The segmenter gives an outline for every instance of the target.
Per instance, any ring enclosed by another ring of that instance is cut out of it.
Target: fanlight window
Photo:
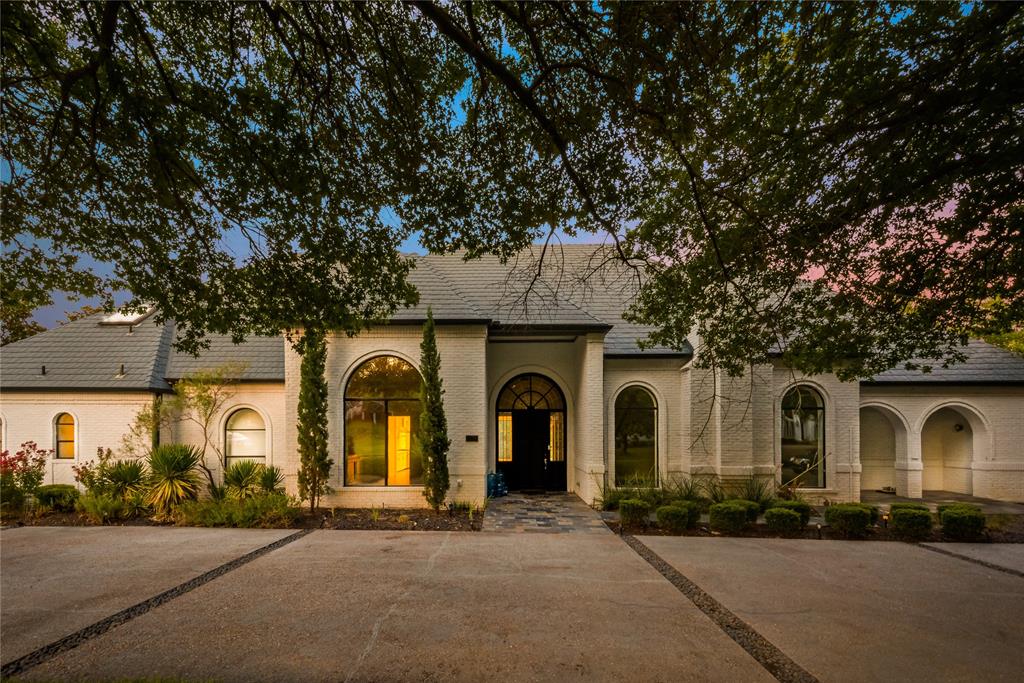
[[[351,376],[345,390],[345,486],[399,486],[422,485],[423,471],[419,433],[421,376],[411,364],[395,356],[379,356],[364,362]]]
[[[781,483],[785,486],[813,488],[823,488],[826,484],[825,449],[825,410],[824,401],[820,393],[811,387],[799,386],[789,390],[783,398],[781,416]]]
[[[228,464],[237,460],[248,459],[264,462],[266,458],[266,428],[262,417],[254,410],[247,408],[243,408],[234,412],[229,418],[226,425],[226,448],[225,455]]]
[[[76,425],[73,416],[67,413],[62,413],[58,415],[55,423],[56,435],[56,457],[59,459],[74,459],[76,450]]]
[[[632,386],[621,391],[615,400],[615,484],[619,485],[644,482],[653,484],[657,483],[657,404],[652,394],[646,389],[639,386]]]
[[[513,438],[512,417],[513,411],[528,410],[540,410],[549,411],[549,445],[548,458],[549,462],[564,462],[566,449],[565,416],[565,400],[560,388],[553,382],[544,376],[536,374],[525,374],[514,378],[506,384],[499,396],[497,404],[497,462],[502,463],[513,462]]]

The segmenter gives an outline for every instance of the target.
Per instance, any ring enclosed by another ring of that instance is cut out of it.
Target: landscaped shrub
[[[147,474],[145,464],[142,460],[128,459],[130,460],[120,460],[109,464],[104,473],[111,494],[124,500],[131,498],[136,494],[145,491],[147,483]]]
[[[940,515],[943,533],[954,540],[969,541],[976,540],[982,536],[986,525],[986,517],[976,506],[968,505],[961,505],[957,506],[948,506],[943,509]]]
[[[73,512],[76,506],[76,502],[80,494],[75,486],[64,484],[49,485],[40,486],[35,493],[36,498],[39,503],[56,511],[63,512]]]
[[[712,477],[702,480],[702,485],[706,499],[712,505],[724,502],[732,498],[719,479]]]
[[[600,506],[606,510],[617,510],[623,500],[632,499],[644,501],[653,509],[671,503],[671,497],[668,490],[660,488],[652,478],[632,474],[628,479],[617,486],[607,485],[602,485],[602,491],[600,497]]]
[[[981,513],[981,508],[972,504],[964,502],[956,502],[952,503],[948,503],[937,505],[937,513],[940,517],[945,511],[953,508],[970,510]]]
[[[676,504],[659,507],[656,512],[658,522],[659,526],[671,532],[678,533],[695,526],[695,521],[691,523],[692,517],[691,510],[696,510],[696,506],[691,503],[687,505]],[[696,515],[699,517],[699,510]]]
[[[166,514],[175,506],[186,500],[194,499],[198,492],[198,478],[195,470],[202,455],[195,447],[182,444],[168,444],[159,446],[152,451],[149,457],[149,467],[151,474],[151,488],[146,500],[159,514]]]
[[[0,503],[5,510],[16,510],[21,508],[26,496],[35,494],[44,479],[46,463],[53,454],[53,450],[42,450],[32,441],[21,444],[21,449],[12,455],[6,450],[0,453]]]
[[[670,501],[689,501],[699,503],[704,500],[704,488],[700,480],[692,477],[677,477],[668,477],[662,487],[665,497]]]
[[[751,523],[756,523],[760,510],[760,504],[757,502],[745,499],[731,499],[723,502],[735,504],[742,507],[746,510],[747,517],[747,521]]]
[[[220,500],[210,499],[186,502],[175,508],[172,516],[177,524],[186,526],[251,528],[258,527],[289,527],[302,515],[296,501],[281,493],[257,495],[246,499],[229,498]]]
[[[239,460],[229,465],[224,472],[224,482],[228,495],[240,499],[250,498],[261,492],[261,487],[263,465],[252,460]]]
[[[825,521],[833,531],[847,537],[860,537],[865,535],[872,523],[872,516],[871,507],[855,503],[835,504],[825,508]]]
[[[749,506],[742,504],[738,501],[728,501],[711,505],[709,513],[709,520],[712,530],[734,533],[740,531],[747,525],[749,518]]]
[[[651,506],[648,502],[637,499],[625,499],[619,502],[619,510],[621,522],[624,527],[633,527],[646,525],[651,510]]]
[[[751,476],[734,485],[735,497],[756,503],[760,512],[765,510],[770,507],[775,498],[774,492],[775,486],[773,480],[765,477],[755,477]]]
[[[801,500],[787,499],[788,500],[776,499],[770,504],[769,509],[784,509],[797,512],[800,518],[802,526],[806,526],[810,519],[813,509],[811,505],[805,501]],[[767,511],[766,513],[766,522],[767,520]]]
[[[897,511],[895,510],[903,509],[920,510],[929,511],[928,507],[922,503],[906,502],[895,502],[890,505],[890,513]]]
[[[890,526],[894,534],[902,539],[917,541],[922,540],[931,534],[933,521],[931,513],[926,509],[900,507],[891,512]]]
[[[260,476],[260,487],[263,493],[278,493],[283,492],[284,475],[280,468],[273,465],[268,465],[263,467]]]
[[[691,529],[696,528],[700,518],[701,512],[701,503],[696,501],[688,500],[675,500],[670,503],[671,506],[687,510],[687,528]]]
[[[769,529],[777,533],[785,535],[794,535],[800,533],[806,525],[800,512],[794,509],[783,507],[770,507],[764,514],[765,521]]]
[[[101,524],[116,520],[121,517],[124,510],[124,501],[108,493],[88,494],[80,497],[77,502],[77,508],[89,519],[95,523]]]

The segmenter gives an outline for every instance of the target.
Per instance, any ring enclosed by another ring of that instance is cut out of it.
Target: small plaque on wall
[[[474,434],[472,435],[466,435],[465,439],[467,443],[468,442],[478,442],[479,440],[479,436]]]

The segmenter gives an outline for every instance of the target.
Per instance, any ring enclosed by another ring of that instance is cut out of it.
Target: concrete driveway
[[[767,672],[619,539],[610,534],[584,536],[462,533],[318,531],[253,561],[19,675],[25,680],[112,679],[161,676],[193,680],[253,681],[426,680],[677,680],[769,681]],[[34,569],[23,562],[7,568],[7,538],[23,543],[37,530],[3,531],[4,602],[1,639],[14,639],[24,603],[12,604],[9,621],[6,586],[26,583],[60,552]],[[96,541],[93,561],[80,557],[78,571],[102,581],[120,552],[123,563],[133,561],[139,551],[114,544],[105,536]],[[224,548],[238,531],[220,530],[203,544]],[[70,604],[63,588],[51,600],[55,606]],[[38,609],[52,602],[43,591],[34,598]],[[172,529],[150,529],[157,544]],[[87,579],[78,590],[89,593]]]
[[[822,681],[1019,681],[1024,670],[1024,577],[904,543],[721,538],[641,537],[643,543]],[[979,555],[1012,569],[1021,546],[988,546],[988,551],[969,544],[935,544],[965,557]]]
[[[319,531],[292,537],[293,532],[148,528],[23,528],[0,532],[0,655],[5,666],[30,651],[42,652],[37,664],[17,674],[23,680],[113,680],[144,677],[226,681],[493,680],[768,681],[769,672],[646,561],[613,534],[432,533]],[[812,675],[823,681],[912,680],[1014,680],[1024,668],[1024,577],[910,545],[883,543],[646,537],[641,540]],[[46,647],[64,636],[200,575],[201,584],[104,630],[91,631],[71,650]],[[271,543],[288,543],[260,554]]]

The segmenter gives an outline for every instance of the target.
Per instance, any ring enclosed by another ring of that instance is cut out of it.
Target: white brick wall
[[[218,449],[222,458],[225,453],[226,423],[231,414],[242,408],[254,409],[263,418],[266,431],[266,464],[279,466],[284,472],[289,461],[285,438],[285,398],[284,385],[280,383],[261,382],[257,383],[242,383],[235,385],[232,394],[214,420],[212,426],[212,446],[207,452],[206,462],[219,481],[222,474],[223,462],[217,455]],[[189,443],[201,446],[203,438],[201,426],[191,421],[177,421],[161,432],[161,442]]]
[[[863,386],[860,401],[887,411],[909,427],[904,434],[897,434],[897,438],[904,438],[907,455],[905,469],[897,465],[895,476],[898,492],[909,491],[910,496],[919,496],[922,489],[938,488],[968,492],[978,496],[1011,501],[1024,501],[1024,387],[1005,386],[898,385],[894,386]],[[954,432],[954,423],[965,427],[962,432]]]
[[[484,455],[488,431],[486,377],[486,327],[480,326],[437,326],[437,339],[445,392],[444,401],[452,444],[449,456],[451,486],[448,499],[481,503],[485,496],[486,461]],[[334,334],[329,340],[325,374],[329,390],[328,419],[330,452],[334,462],[331,485],[335,492],[324,500],[325,505],[406,507],[425,505],[421,487],[371,487],[343,486],[343,391],[349,376],[363,362],[378,355],[395,355],[419,367],[422,327],[411,325],[371,329],[355,337]],[[299,466],[297,448],[297,411],[301,357],[288,345],[286,349],[285,426],[285,453],[287,486],[292,493],[297,491],[296,477]],[[466,442],[466,435],[478,435],[478,442]]]
[[[151,404],[154,394],[147,392],[35,392],[5,391],[0,399],[0,414],[3,420],[3,448],[13,453],[26,441],[35,441],[41,449],[56,449],[55,419],[62,411],[71,414],[76,422],[76,446],[74,459],[52,459],[47,466],[45,484],[74,484],[72,466],[93,460],[99,447],[118,450],[125,433],[139,411]]]

